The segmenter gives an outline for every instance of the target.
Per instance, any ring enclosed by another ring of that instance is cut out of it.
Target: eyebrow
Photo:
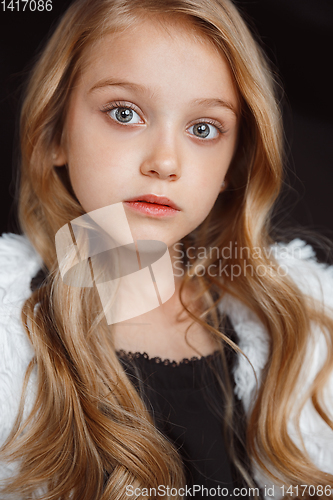
[[[218,98],[206,98],[204,99],[197,99],[193,101],[192,102],[193,105],[198,105],[210,107],[223,107],[228,109],[234,113],[237,118],[237,112],[234,106],[229,102],[225,100]]]
[[[126,81],[119,81],[111,78],[107,78],[96,83],[89,91],[89,93],[102,88],[110,86],[117,86],[142,93],[151,95],[151,91],[146,87],[139,84]],[[237,118],[238,114],[234,106],[228,101],[218,98],[204,98],[202,99],[196,99],[190,103],[193,106],[200,105],[198,106],[215,107],[223,107],[229,109]]]
[[[129,82],[125,81],[120,81],[109,78],[100,81],[95,84],[89,91],[89,93],[102,88],[110,86],[118,86],[141,92],[142,93],[148,93],[149,91],[146,87],[139,84]]]

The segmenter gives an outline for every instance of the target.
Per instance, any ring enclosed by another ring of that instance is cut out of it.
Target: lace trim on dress
[[[214,351],[213,353],[206,356],[198,357],[195,356],[190,358],[184,358],[178,362],[174,360],[167,359],[163,359],[157,356],[150,358],[146,352],[140,353],[142,352],[136,352],[126,351],[122,349],[116,352],[117,356],[118,356],[127,361],[132,361],[136,359],[145,359],[152,363],[158,364],[166,366],[176,367],[178,366],[191,364],[205,360],[209,360],[215,357],[220,351],[218,350]]]

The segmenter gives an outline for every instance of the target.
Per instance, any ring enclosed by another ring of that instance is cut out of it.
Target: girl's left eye
[[[129,107],[128,107],[122,106],[124,107],[116,107],[112,109],[107,111],[107,114],[114,120],[119,123],[124,124],[133,124],[142,123],[142,120],[138,113]]]
[[[217,137],[220,132],[217,126],[204,122],[200,123],[198,123],[188,128],[189,132],[195,136],[204,139],[213,139]]]

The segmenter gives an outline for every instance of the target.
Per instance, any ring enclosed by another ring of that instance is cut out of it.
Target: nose
[[[173,181],[178,179],[181,174],[181,164],[180,153],[176,138],[177,137],[167,137],[161,138],[161,134],[149,142],[147,155],[142,162],[140,169],[142,174],[153,177],[157,177],[161,179]]]

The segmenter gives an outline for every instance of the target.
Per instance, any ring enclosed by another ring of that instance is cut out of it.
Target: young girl
[[[21,117],[22,162],[18,212],[24,236],[6,234],[1,237],[1,348],[0,420],[2,498],[87,499],[245,497],[330,497],[333,484],[332,347],[333,270],[317,263],[312,249],[298,238],[287,245],[273,242],[269,218],[282,183],[281,119],[274,95],[274,84],[264,57],[231,0],[77,0],[68,9],[37,63],[27,89]],[[113,271],[100,280],[98,254],[104,254],[103,267],[113,268],[113,254],[104,242],[113,237],[121,264],[123,246],[128,252],[122,276],[129,279],[141,271],[130,300],[128,286],[114,308]],[[78,228],[85,226],[96,222],[101,234],[82,241]],[[168,249],[155,259],[153,241]],[[142,295],[151,299],[156,292],[155,305],[138,299]],[[174,276],[171,292],[169,285],[168,261]],[[133,266],[133,255],[139,257],[138,267]]]

